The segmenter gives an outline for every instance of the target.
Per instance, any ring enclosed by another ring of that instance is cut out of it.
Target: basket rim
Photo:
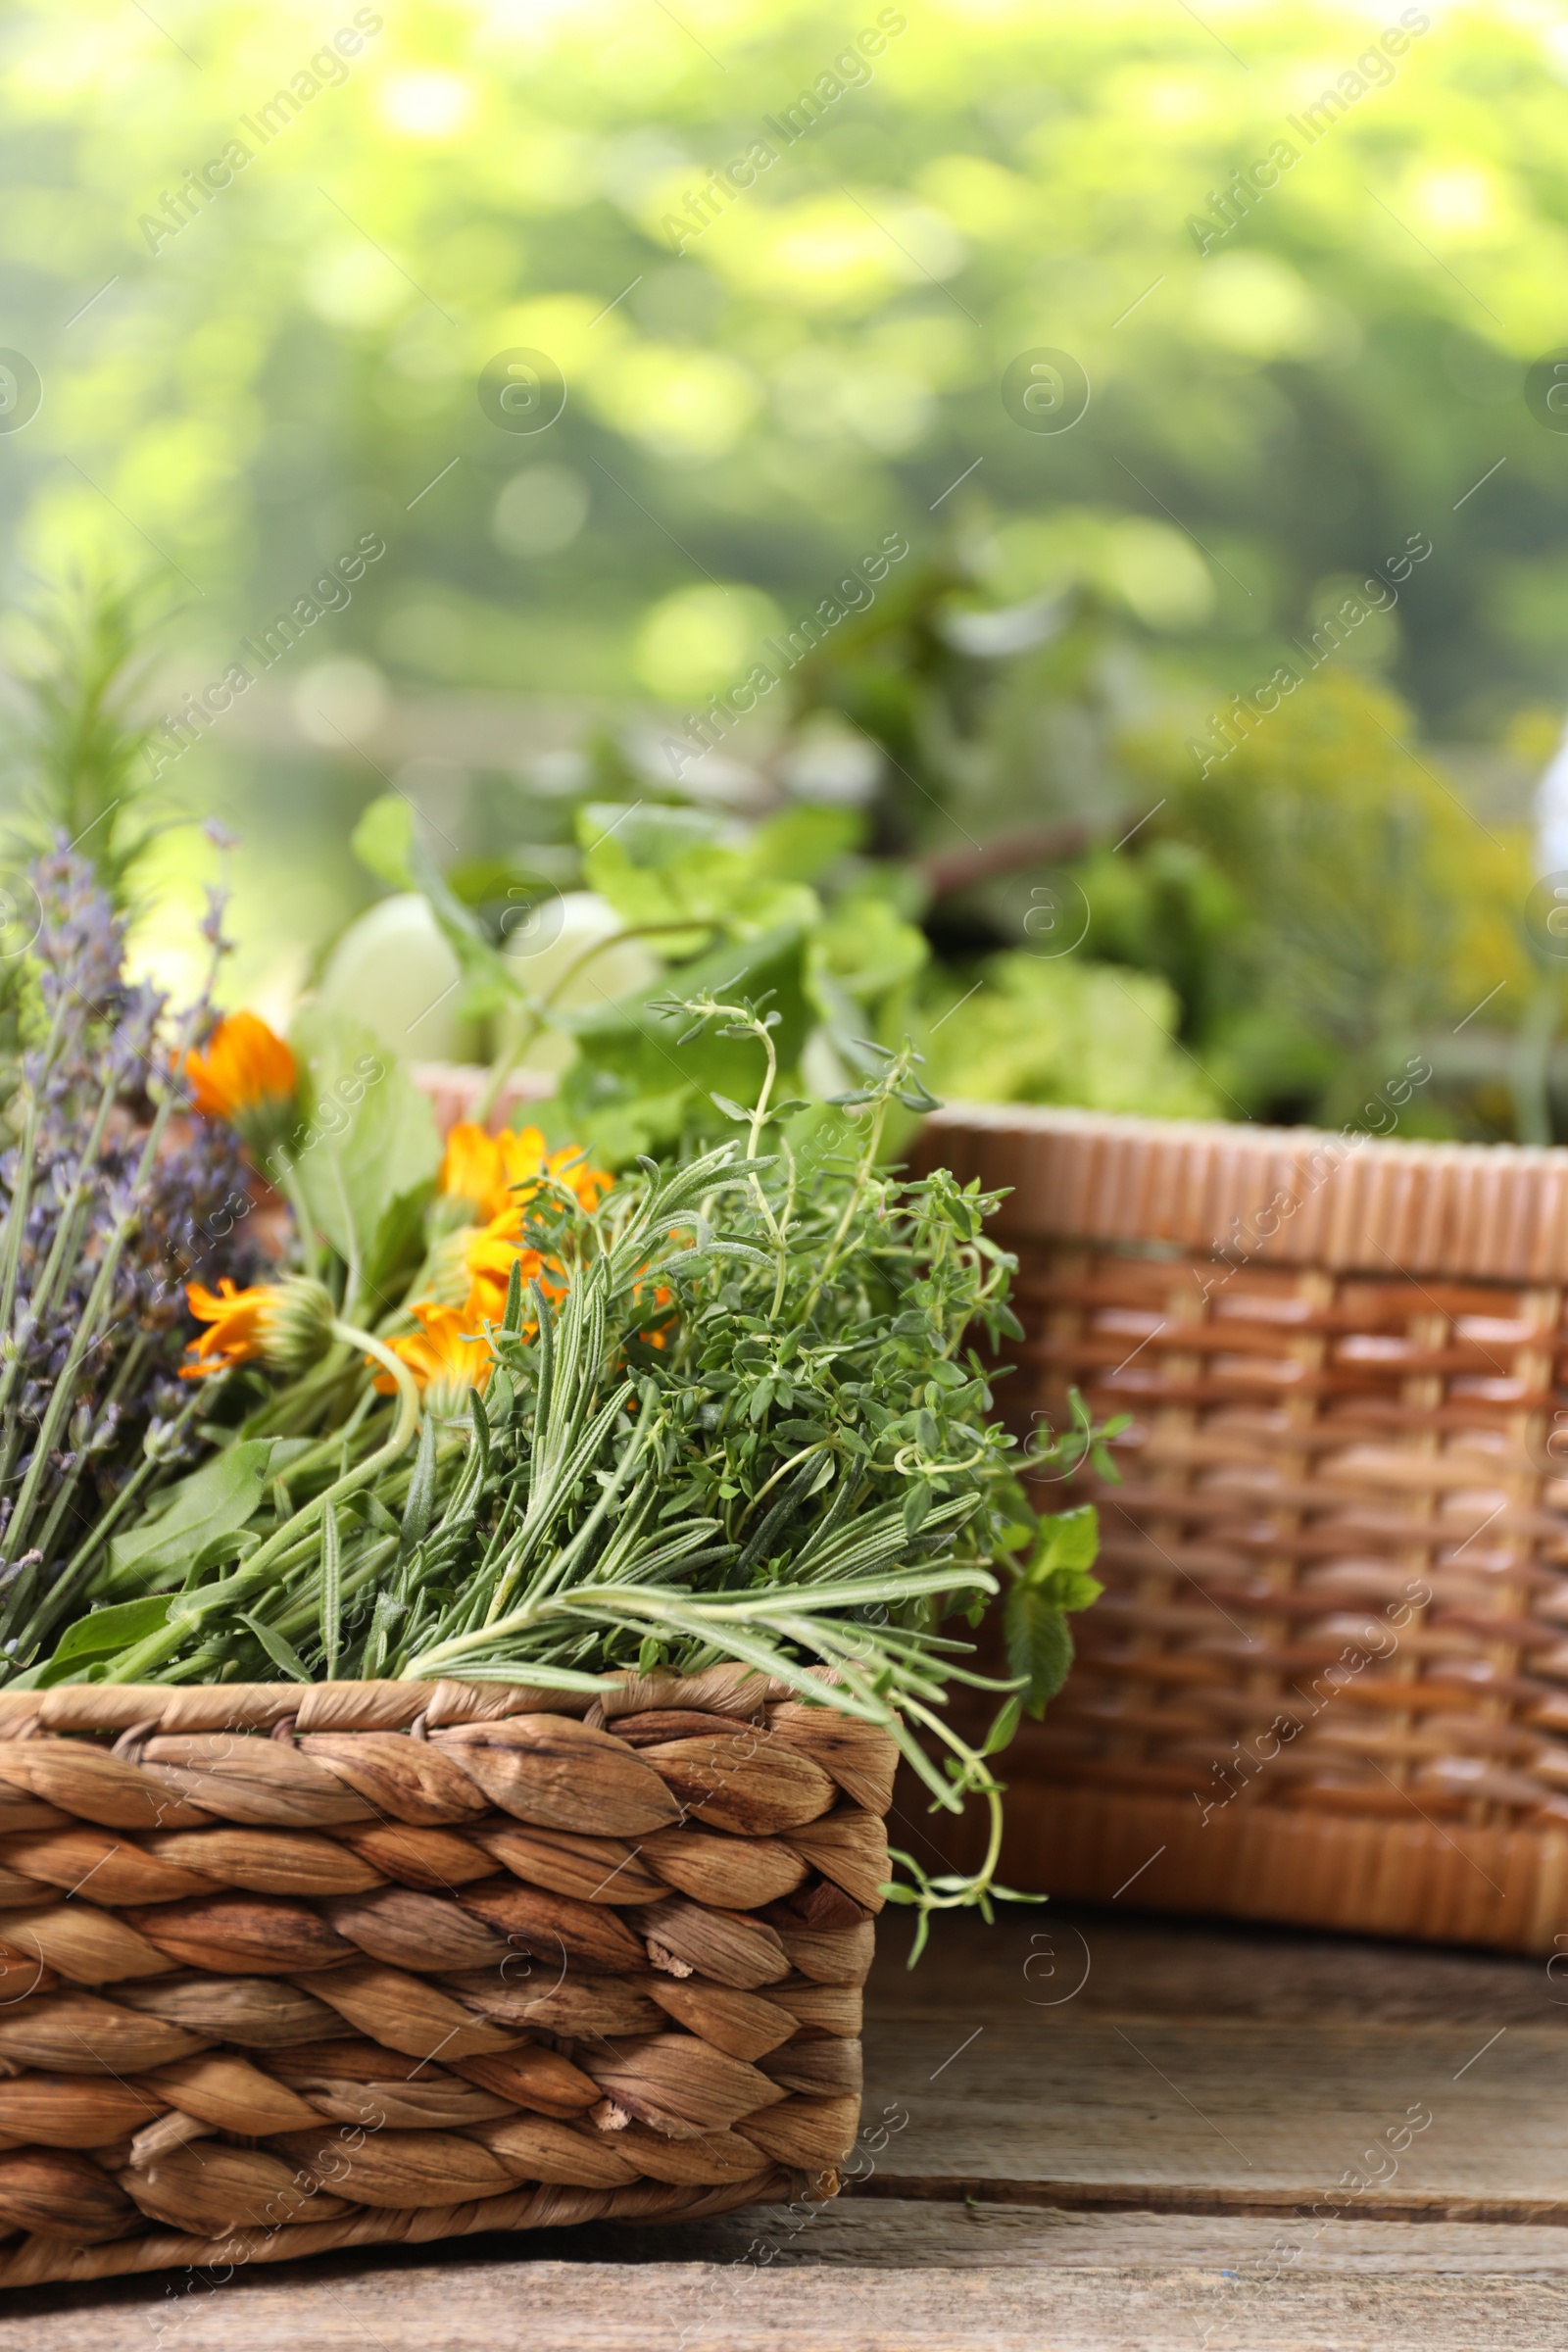
[[[953,1102],[927,1116],[916,1154],[923,1170],[945,1157],[957,1177],[1007,1190],[994,1224],[1002,1239],[1171,1245],[1209,1255],[1392,1276],[1415,1274],[1545,1285],[1568,1283],[1568,1148],[1414,1141],[1350,1132],[1179,1120],[1062,1107]]]
[[[1386,1157],[1407,1156],[1413,1166],[1438,1162],[1526,1168],[1547,1173],[1568,1168],[1568,1145],[1542,1146],[1400,1137],[1354,1130],[1130,1112],[1114,1112],[1074,1105],[992,1102],[952,1097],[924,1116],[924,1127],[935,1129],[954,1127],[1040,1134],[1102,1136],[1109,1140],[1145,1140],[1155,1145],[1203,1145],[1218,1149],[1249,1149],[1270,1153],[1313,1151],[1334,1142],[1357,1152],[1369,1149]]]
[[[0,1690],[0,1740],[39,1734],[199,1732],[366,1732],[414,1733],[520,1715],[557,1714],[580,1719],[594,1711],[606,1719],[653,1709],[686,1709],[752,1719],[762,1706],[791,1701],[827,1708],[831,1701],[811,1701],[797,1686],[744,1665],[725,1663],[691,1676],[628,1672],[608,1676],[599,1690],[574,1690],[536,1685],[484,1682],[341,1681],[307,1684],[66,1685],[47,1690]]]

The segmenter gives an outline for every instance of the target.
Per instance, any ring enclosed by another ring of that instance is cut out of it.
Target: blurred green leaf
[[[355,855],[369,872],[398,891],[420,887],[415,876],[416,834],[414,809],[403,797],[389,793],[370,802],[356,824],[350,842]]]
[[[290,1038],[302,1070],[301,1124],[289,1146],[310,1213],[338,1255],[357,1269],[362,1285],[371,1284],[408,1243],[415,1206],[428,1193],[442,1151],[429,1102],[367,1030],[343,1016],[311,1006],[297,1016]]]

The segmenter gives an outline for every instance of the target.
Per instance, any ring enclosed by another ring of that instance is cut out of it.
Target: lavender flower
[[[30,868],[40,924],[30,955],[0,978],[0,1066],[5,1063],[0,1185],[0,1675],[25,1667],[75,1599],[114,1523],[179,1456],[196,1399],[175,1378],[188,1328],[182,1291],[189,1279],[250,1278],[254,1256],[245,1220],[247,1174],[236,1138],[224,1126],[184,1116],[183,1053],[213,1020],[208,994],[174,1023],[163,992],[123,976],[124,925],[87,861],[62,844]]]

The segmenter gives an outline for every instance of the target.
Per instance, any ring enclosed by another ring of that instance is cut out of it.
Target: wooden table
[[[0,2320],[0,2345],[34,2352],[847,2352],[1004,2347],[1054,2352],[1563,2352],[1568,2345],[1568,1972],[1533,1962],[1052,1908],[985,1927],[968,1917],[944,1921],[917,1971],[902,1968],[907,1922],[889,1913],[868,2009],[863,2176],[851,2194],[804,2219],[765,2209],[699,2226],[492,2238],[274,2266],[193,2295],[183,2274],[16,2296]]]

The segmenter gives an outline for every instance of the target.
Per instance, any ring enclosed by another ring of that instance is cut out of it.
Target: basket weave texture
[[[1060,1497],[1101,1506],[1105,1595],[1075,1627],[1079,1660],[1061,1696],[1008,1756],[1009,1878],[1075,1896],[1549,1952],[1568,1921],[1568,1152],[1401,1145],[1317,1134],[956,1105],[927,1123],[922,1157],[1010,1191],[996,1231],[1019,1256],[1020,1372],[1002,1394],[1019,1424],[1041,1412],[1059,1428],[1074,1385],[1098,1416],[1133,1416],[1116,1448],[1123,1484],[1074,1479]]]
[[[886,1735],[738,1668],[686,1677],[628,1677],[599,1697],[493,1685],[385,1683],[159,1688],[74,1687],[0,1695],[0,2286],[185,2265],[241,2265],[358,2245],[587,2222],[704,2216],[757,2201],[828,2194],[858,2127],[861,1988],[870,1961],[896,1751]]]

